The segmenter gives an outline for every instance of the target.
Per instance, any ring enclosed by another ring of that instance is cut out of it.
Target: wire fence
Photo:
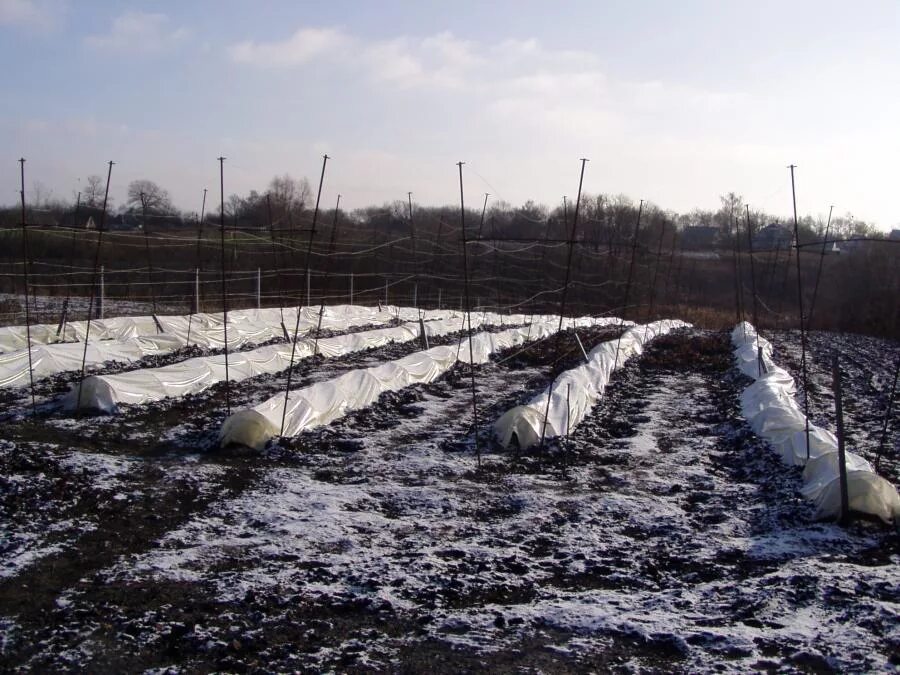
[[[230,308],[330,304],[402,304],[430,308],[461,308],[465,289],[461,228],[447,219],[421,218],[414,224],[396,220],[379,226],[360,227],[358,223],[339,223],[333,234],[326,224],[313,233],[310,228],[225,229],[208,226],[105,232],[99,256],[103,268],[95,276],[92,262],[99,234],[96,230],[28,225],[28,257],[24,256],[22,228],[0,228],[0,323],[24,323],[23,277],[27,265],[34,322],[54,322],[67,298],[74,314],[82,311],[74,298],[89,298],[92,286],[98,300],[95,317],[112,311],[146,315],[155,301],[165,312],[219,311],[226,296]],[[644,315],[627,318],[652,319],[679,313],[704,317],[705,322],[723,326],[735,316],[735,288],[745,315],[755,298],[761,328],[798,326],[795,268],[798,251],[804,288],[812,289],[817,275],[821,275],[814,328],[850,330],[897,338],[900,289],[900,247],[890,240],[855,239],[836,243],[847,248],[842,254],[825,254],[837,241],[820,239],[789,247],[757,248],[750,254],[744,250],[685,250],[675,229],[649,229],[635,237],[621,228],[604,232],[585,226],[571,239],[550,236],[549,223],[542,238],[489,232],[475,239],[478,223],[468,228],[469,289],[474,307],[500,312],[556,312],[570,269],[569,313],[604,315],[621,305],[633,252],[633,292]],[[308,269],[303,259],[308,248],[311,256]],[[222,255],[224,259],[224,297],[222,289]]]

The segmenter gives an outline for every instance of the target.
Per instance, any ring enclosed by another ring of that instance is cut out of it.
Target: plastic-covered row
[[[133,363],[145,357],[167,354],[189,345],[212,349],[222,349],[225,345],[225,328],[221,315],[194,314],[188,326],[188,316],[158,317],[164,332],[160,333],[152,317],[129,317],[92,322],[91,335],[86,354],[83,342],[62,342],[42,345],[35,343],[31,349],[31,367],[35,381],[63,372],[80,370],[83,355],[86,369],[94,369],[108,362]],[[275,339],[285,339],[285,329],[293,335],[297,314],[296,308],[284,310],[284,329],[279,309],[230,311],[227,331],[229,351]],[[418,319],[417,309],[390,307],[381,309],[359,306],[326,306],[322,319],[322,329],[342,330],[365,325],[383,325],[399,319],[410,321]],[[23,349],[0,354],[0,388],[29,386],[29,350]],[[319,325],[319,308],[302,308],[298,332],[302,337]],[[463,313],[447,310],[421,312],[424,320],[461,318]],[[518,317],[502,317],[508,324]],[[120,336],[111,339],[112,334]]]
[[[372,368],[356,370],[330,380],[290,392],[285,411],[285,395],[277,395],[254,407],[237,412],[227,419],[220,432],[220,442],[224,445],[234,443],[262,449],[269,439],[279,435],[294,436],[305,430],[332,422],[350,411],[372,405],[383,392],[395,391],[414,384],[431,382],[449,370],[457,361],[470,362],[468,339],[461,339],[457,345],[434,347]],[[559,327],[559,317],[541,317],[527,326],[510,329],[496,333],[479,333],[472,336],[472,363],[485,363],[494,352],[552,335]],[[614,322],[615,319],[566,319],[566,326]]]
[[[197,313],[192,315],[171,315],[120,317],[91,320],[90,341],[122,340],[157,335],[161,333],[179,338],[186,344],[195,344],[201,347],[224,348],[224,330],[222,313]],[[262,342],[293,332],[297,317],[297,307],[273,308],[232,310],[228,314],[229,348],[232,346],[232,327],[248,337],[245,341]],[[385,324],[394,320],[411,321],[419,319],[419,309],[393,306],[373,307],[353,305],[332,305],[325,307],[322,322],[322,328],[341,329],[354,325]],[[31,346],[69,342],[83,342],[87,331],[87,321],[69,321],[57,336],[57,326],[53,324],[35,324],[30,326]],[[0,327],[0,354],[25,349],[28,343],[26,325]],[[300,308],[301,334],[318,324],[319,306]],[[449,310],[427,310],[425,318],[451,318],[462,313]]]
[[[97,375],[86,378],[81,386],[76,382],[63,401],[64,409],[78,408],[114,412],[123,404],[137,405],[167,398],[199,393],[226,379],[225,356],[220,355],[196,357],[171,365],[108,375]],[[463,320],[459,318],[406,323],[398,326],[316,339],[300,338],[293,353],[294,363],[317,354],[331,358],[381,346],[394,342],[408,342],[421,337],[421,326],[427,339],[463,330]],[[237,382],[263,374],[274,374],[286,370],[291,362],[292,346],[289,342],[264,346],[250,351],[229,354],[228,363],[228,380]],[[479,314],[472,317],[474,327],[498,320],[496,315],[484,317]]]
[[[841,504],[837,437],[826,429],[810,424],[808,453],[806,437],[806,418],[794,397],[796,390],[793,378],[773,361],[771,343],[758,335],[751,323],[743,322],[734,329],[731,336],[738,368],[756,381],[745,389],[741,397],[742,412],[755,433],[769,442],[786,464],[804,466],[801,493],[816,505],[816,518],[834,518],[839,516]],[[873,515],[889,522],[900,516],[900,497],[895,486],[876,474],[868,461],[849,450],[845,455],[850,509]]]
[[[630,358],[641,353],[647,343],[654,338],[678,328],[689,327],[687,323],[675,320],[661,320],[649,324],[634,326],[625,331],[620,338],[604,342],[592,349],[585,364],[564,372],[557,377],[550,392],[550,386],[526,404],[510,409],[494,423],[494,434],[504,447],[510,447],[515,442],[522,449],[539,444],[542,437],[549,439],[567,434],[586,417],[600,399],[613,372]]]

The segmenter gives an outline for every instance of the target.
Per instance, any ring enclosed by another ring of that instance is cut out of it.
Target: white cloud
[[[599,70],[596,58],[591,53],[568,50],[547,50],[535,40],[508,40],[492,45],[481,45],[461,39],[446,31],[421,38],[402,36],[381,40],[365,41],[335,28],[301,28],[286,40],[269,42],[242,41],[229,47],[227,51],[234,62],[265,68],[291,68],[317,62],[362,73],[370,82],[395,86],[400,89],[421,88],[490,92],[499,88],[534,88],[536,93],[557,94],[566,91],[573,92],[572,86],[587,87],[601,85],[605,78]]]
[[[476,46],[472,42],[458,39],[451,33],[446,31],[421,40],[422,49],[437,54],[446,67],[462,69],[478,66],[484,64],[484,58],[476,53]]]
[[[391,82],[401,86],[410,86],[422,83],[426,76],[426,71],[422,62],[413,54],[408,41],[404,37],[395,40],[376,43],[365,50],[365,58],[363,62],[372,77],[377,81]]]
[[[300,66],[320,57],[331,54],[351,41],[349,37],[337,29],[301,28],[285,41],[262,43],[247,41],[241,42],[230,47],[229,52],[233,61],[264,67],[285,67]]]
[[[64,11],[64,6],[59,2],[49,2],[45,0],[0,0],[0,25],[16,26],[41,31],[51,31],[58,27],[60,16]]]
[[[173,28],[167,15],[159,13],[147,13],[139,11],[130,11],[122,14],[114,19],[110,30],[107,34],[87,36],[84,43],[91,48],[123,52],[150,54],[158,53],[175,46],[188,37],[189,31],[183,27]]]

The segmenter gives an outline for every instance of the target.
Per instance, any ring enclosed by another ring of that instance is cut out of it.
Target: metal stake
[[[559,349],[561,340],[566,307],[567,295],[570,282],[572,258],[574,250],[574,243],[580,209],[583,180],[586,164],[589,159],[581,158],[581,166],[578,190],[572,226],[569,237],[566,274],[559,311],[559,321],[555,347],[554,351],[555,361],[559,360]],[[546,428],[548,421],[551,396],[548,396],[547,405],[542,426],[540,446],[543,450]],[[550,386],[550,394],[555,381],[557,376],[554,376]]]
[[[224,336],[226,412],[230,417],[230,388],[228,346],[228,318],[226,274],[225,231],[224,188],[224,163],[225,157],[220,156],[218,160],[220,165],[220,243],[221,277],[222,305]]]
[[[86,355],[88,347],[96,286],[98,269],[102,246],[102,237],[105,227],[105,221],[112,167],[115,162],[109,161],[108,166],[108,173],[103,204],[99,226],[94,260],[89,303],[86,325],[84,344],[78,391],[78,395],[76,401],[76,410],[80,412],[80,405],[82,397],[83,384],[85,373]]]
[[[338,217],[341,195],[338,194],[335,208],[325,273],[322,295],[320,299],[320,306],[317,327],[314,342],[314,357],[318,352],[318,344],[324,312],[325,300],[330,290],[329,279],[330,281],[331,262],[334,251],[338,221]]]
[[[632,252],[622,309],[622,315],[619,326],[620,332],[617,342],[613,372],[617,368],[622,334],[622,330],[624,327],[625,315],[628,305],[635,264],[636,254],[638,243],[638,235],[642,213],[643,199],[640,202],[634,233],[634,239],[632,247]]]
[[[748,243],[748,250],[750,262],[752,302],[753,322],[756,333],[757,354],[758,362],[758,373],[761,377],[764,371],[764,365],[762,357],[762,351],[759,338],[761,329],[759,325],[757,293],[753,244],[753,236],[752,227],[750,219],[749,205],[746,205],[746,220]]]
[[[898,380],[898,375],[900,375],[900,355],[895,366],[893,381],[888,398],[887,407],[885,413],[881,436],[874,466],[876,474],[880,472],[880,463],[882,455],[887,443],[889,426],[892,414],[893,404],[897,388]]]
[[[840,516],[839,520],[840,524],[845,525],[849,522],[849,500],[847,476],[842,403],[842,392],[841,375],[838,356],[836,351],[833,356],[832,368],[836,413],[838,448],[839,475],[841,502]]]
[[[292,344],[291,357],[289,363],[281,424],[279,435],[283,436],[287,409],[289,401],[289,395],[299,327],[301,312],[301,308],[298,304],[296,315],[295,329],[291,340]],[[330,158],[325,153],[323,160],[312,224],[309,237],[306,260],[307,276],[309,272],[309,265],[318,216],[321,195],[327,161]]]
[[[830,230],[830,225],[834,206],[832,205],[829,210],[829,214],[824,236],[822,248],[819,263],[817,270],[816,279],[808,315],[806,319],[806,328],[808,331],[812,324],[812,320],[814,312],[823,265],[824,260],[826,253],[827,243]]]
[[[469,278],[467,248],[467,235],[465,221],[465,214],[463,180],[463,166],[464,162],[460,161],[457,165],[459,170],[461,231],[463,256],[465,295],[465,311],[468,324],[468,338],[470,358],[470,365],[472,400],[474,437],[478,469],[481,467],[481,454],[480,447],[475,374],[474,353],[472,338],[471,311],[469,289]]]
[[[24,295],[25,303],[26,345],[28,356],[29,378],[32,416],[36,415],[36,406],[34,386],[33,366],[31,348],[30,314],[29,303],[29,271],[30,254],[28,245],[24,182],[24,170],[25,158],[19,158],[20,170],[21,226],[22,238]]]

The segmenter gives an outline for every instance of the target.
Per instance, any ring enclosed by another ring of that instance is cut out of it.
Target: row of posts
[[[97,318],[104,319],[105,297],[105,267],[101,265],[99,273],[99,289],[97,311]],[[194,294],[191,312],[195,313],[200,311],[200,269],[195,267]],[[255,297],[257,310],[262,308],[262,277],[261,268],[257,268]],[[349,279],[349,304],[353,305],[354,293],[354,275],[350,272]],[[311,305],[311,275],[307,270],[307,286],[306,291],[307,305]],[[389,282],[385,279],[384,292],[384,304],[388,305],[389,289]],[[414,284],[413,291],[413,306],[418,307],[417,298],[418,284]],[[442,309],[442,289],[438,287],[437,308]],[[475,307],[480,306],[480,298],[476,298]]]
[[[104,319],[105,303],[105,267],[101,265],[99,273],[99,299],[97,307],[97,318]],[[191,312],[200,312],[200,269],[195,267],[194,294]],[[257,268],[255,297],[257,310],[262,308],[262,268]],[[307,269],[306,280],[306,293],[307,305],[311,305],[311,273]],[[352,305],[354,301],[354,276],[352,271],[349,275],[349,304]],[[384,288],[384,304],[388,305],[389,283],[386,278]],[[413,293],[413,306],[417,306],[418,284],[414,284]],[[442,289],[438,288],[437,306],[439,310],[442,305]]]

